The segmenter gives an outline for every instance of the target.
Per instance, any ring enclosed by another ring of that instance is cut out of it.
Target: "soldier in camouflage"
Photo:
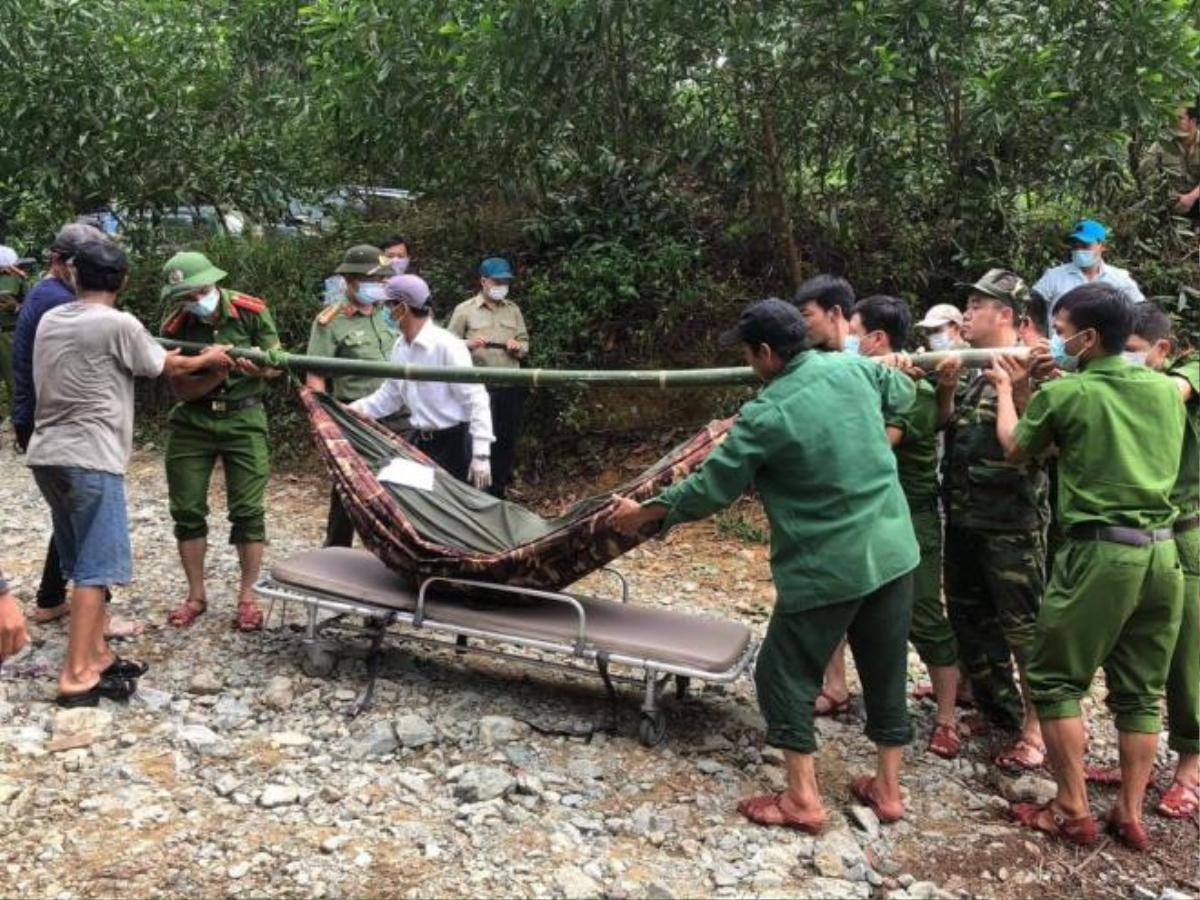
[[[942,490],[946,521],[944,548],[944,581],[948,615],[958,641],[961,661],[982,712],[995,724],[1008,728],[1020,726],[1022,736],[996,760],[1004,768],[1023,769],[1042,765],[1045,753],[1037,718],[1028,701],[1025,672],[1044,586],[1046,528],[1049,520],[1048,479],[1042,463],[1008,464],[995,434],[996,393],[981,371],[963,378],[960,360],[948,359],[938,367],[939,419],[946,427]],[[974,349],[1017,346],[1016,325],[1028,292],[1023,280],[1009,271],[994,269],[970,286],[964,321],[964,336]],[[1013,684],[1012,660],[1016,661],[1022,689]]]

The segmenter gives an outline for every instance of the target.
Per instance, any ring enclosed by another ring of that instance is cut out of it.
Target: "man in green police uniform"
[[[208,487],[216,460],[221,459],[226,484],[230,542],[236,546],[241,570],[236,626],[243,631],[261,630],[263,617],[252,590],[259,574],[265,540],[264,494],[269,472],[267,421],[262,402],[265,379],[279,372],[261,369],[246,360],[238,360],[236,370],[227,374],[212,371],[171,378],[171,385],[178,402],[169,413],[166,449],[166,467],[171,515],[189,590],[184,603],[171,613],[167,623],[179,628],[189,627],[207,608],[203,569],[207,548]],[[199,252],[178,252],[162,268],[166,284],[161,290],[162,300],[178,306],[161,328],[165,337],[187,341],[266,350],[278,349],[280,343],[274,322],[262,300],[217,285],[226,275]]]
[[[1132,332],[1126,343],[1126,360],[1168,374],[1176,385],[1188,413],[1179,471],[1171,499],[1180,512],[1173,527],[1185,588],[1180,631],[1167,679],[1168,746],[1179,755],[1173,782],[1163,794],[1156,810],[1169,818],[1193,819],[1200,810],[1200,359],[1194,351],[1177,356],[1169,316],[1153,302],[1146,302],[1134,308]],[[1111,777],[1098,780],[1113,781]]]
[[[14,391],[12,371],[12,336],[25,286],[25,273],[17,266],[18,256],[12,248],[0,244],[0,381],[4,386],[6,407],[11,407],[14,399]],[[6,417],[5,407],[0,407],[0,420]]]
[[[820,688],[825,664],[846,634],[859,668],[867,717],[866,733],[879,749],[876,775],[854,779],[851,791],[886,823],[903,817],[899,778],[903,747],[911,738],[905,690],[912,573],[920,556],[885,430],[885,420],[910,408],[916,394],[912,379],[880,364],[850,355],[807,351],[804,321],[793,305],[771,298],[744,309],[737,326],[721,337],[725,347],[741,342],[747,362],[768,385],[741,409],[737,423],[696,472],[643,504],[614,497],[613,526],[629,534],[660,521],[662,529],[711,515],[734,501],[753,483],[771,524],[771,566],[779,597],[757,660],[756,684],[760,707],[767,722],[767,743],[784,749],[788,790],[743,800],[738,810],[755,823],[818,831],[827,821],[815,774],[814,700]]]
[[[943,495],[946,520],[944,547],[944,577],[947,611],[976,703],[989,719],[1005,728],[1021,727],[1019,739],[995,760],[1007,769],[1035,768],[1043,763],[1045,750],[1024,678],[1045,580],[1045,531],[1049,520],[1048,479],[1042,462],[1007,463],[995,433],[996,392],[982,371],[960,380],[961,360],[951,357],[938,366],[939,421],[947,427],[943,463]],[[974,349],[1006,348],[1018,345],[1016,326],[1028,291],[1019,275],[995,268],[967,288],[969,292],[964,319],[964,336]],[[1022,688],[1019,694],[1013,683],[1011,661],[1015,660]]]
[[[1065,533],[1039,615],[1027,673],[1058,788],[1056,798],[1043,805],[1017,804],[1012,812],[1025,825],[1080,845],[1095,842],[1098,829],[1089,807],[1083,761],[1086,736],[1080,704],[1100,666],[1106,670],[1107,702],[1118,730],[1122,785],[1106,824],[1117,840],[1141,851],[1149,846],[1141,809],[1161,730],[1161,700],[1181,621],[1184,583],[1172,530],[1178,511],[1172,500],[1182,451],[1186,416],[1177,388],[1167,379],[1120,357],[1131,330],[1132,310],[1119,289],[1097,282],[1072,289],[1056,304],[1051,354],[1061,369],[1079,374],[1046,382],[1032,397],[1018,422],[1018,408],[1031,382],[1021,364],[1006,359],[988,371],[997,394],[996,435],[1012,463],[1057,447],[1061,520]]]
[[[356,245],[347,250],[335,273],[345,278],[347,298],[340,303],[328,306],[316,317],[311,330],[307,350],[308,355],[387,363],[397,333],[389,326],[382,302],[385,293],[381,279],[394,273],[379,249],[370,245]],[[334,488],[331,492],[325,546],[352,546],[355,529]],[[383,382],[382,378],[358,375],[341,375],[332,379],[332,395],[341,403],[350,403],[372,393]],[[308,387],[327,392],[329,379],[316,373],[308,373],[306,380]]]
[[[956,757],[962,747],[955,720],[959,675],[956,642],[942,601],[942,522],[939,508],[937,470],[938,408],[935,390],[920,370],[913,369],[917,396],[910,410],[886,418],[887,437],[895,453],[900,483],[907,499],[913,528],[920,548],[921,562],[913,574],[913,609],[910,639],[929,671],[938,713],[928,746],[931,752],[946,758]],[[905,301],[890,296],[872,296],[858,302],[853,309],[844,350],[868,357],[882,357],[903,350],[913,321]]]

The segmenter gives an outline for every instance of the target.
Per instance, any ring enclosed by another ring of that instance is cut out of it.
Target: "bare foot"
[[[144,633],[146,627],[143,623],[117,616],[110,615],[106,617],[105,632],[105,638],[124,638],[140,636]]]

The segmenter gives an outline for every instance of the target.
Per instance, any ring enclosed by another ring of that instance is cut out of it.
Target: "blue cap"
[[[1077,222],[1068,236],[1068,241],[1076,241],[1088,245],[1103,242],[1108,234],[1108,229],[1098,221],[1091,219],[1084,219]]]
[[[513,280],[514,274],[507,260],[500,257],[491,257],[486,259],[481,263],[479,271],[481,276],[497,280]]]

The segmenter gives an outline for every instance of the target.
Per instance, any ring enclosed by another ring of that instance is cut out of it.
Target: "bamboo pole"
[[[515,369],[426,366],[291,354],[280,351],[266,352],[256,349],[234,348],[229,351],[231,357],[246,359],[258,365],[331,376],[347,375],[427,381],[534,387],[544,387],[577,384],[588,386],[661,388],[752,385],[760,382],[749,367],[677,370],[589,370]],[[931,372],[944,357],[959,356],[967,368],[985,368],[995,355],[1022,357],[1028,353],[1027,348],[1018,347],[996,350],[951,350],[912,354],[909,358],[914,365]],[[207,345],[159,338],[165,348],[192,352],[201,350]]]

